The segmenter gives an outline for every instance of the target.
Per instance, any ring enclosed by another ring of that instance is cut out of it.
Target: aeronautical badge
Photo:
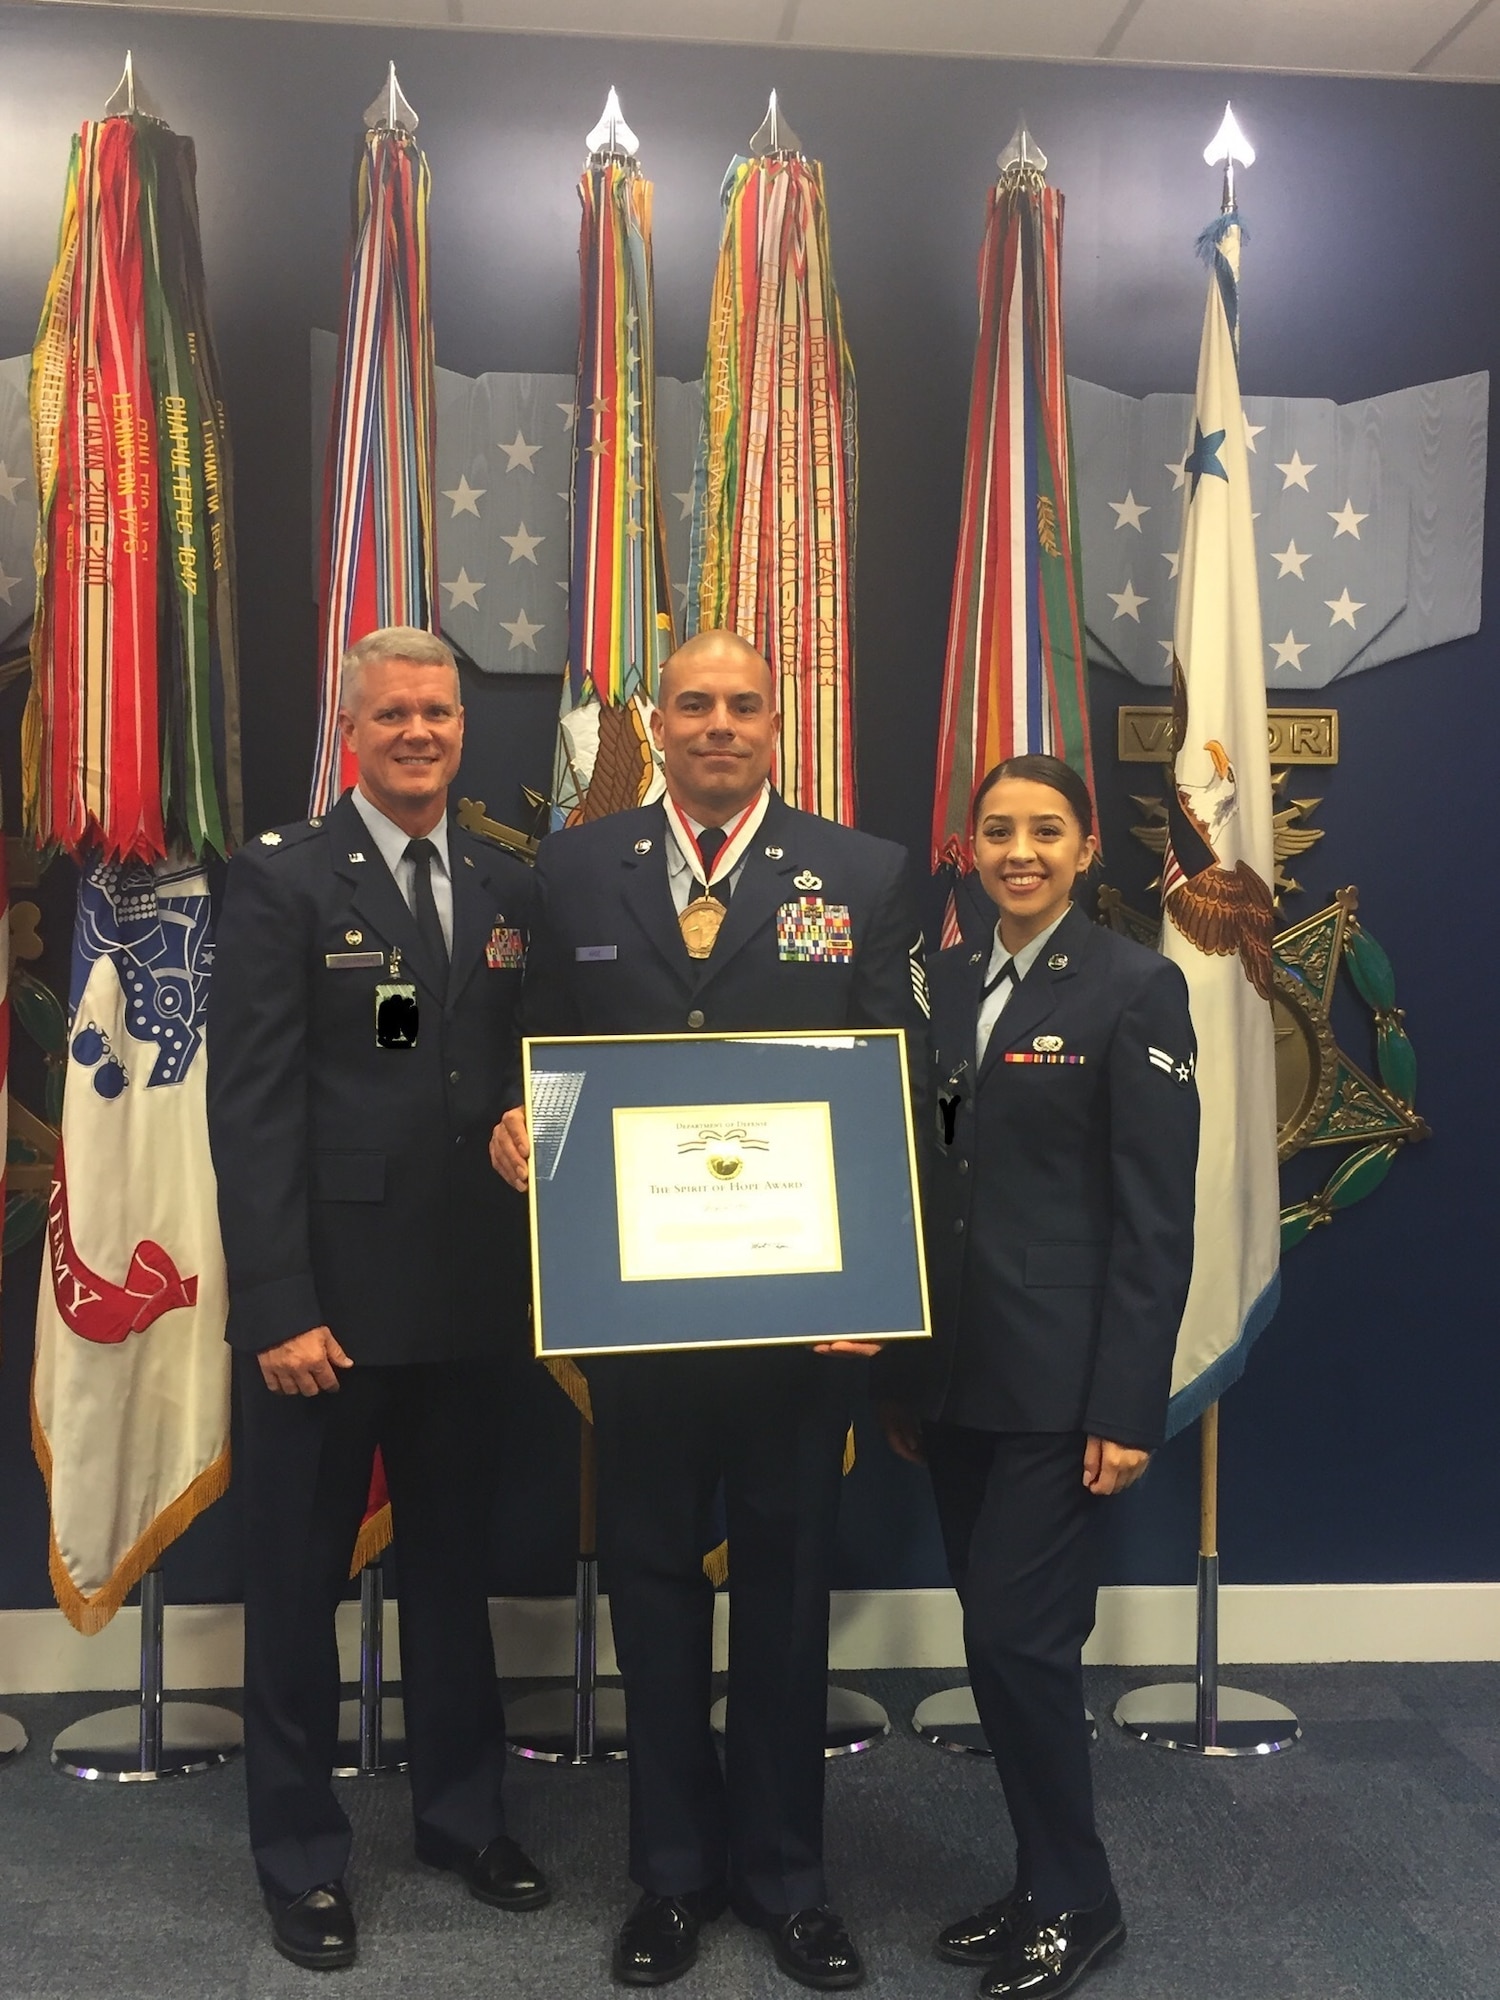
[[[795,901],[781,905],[777,913],[778,958],[783,962],[828,963],[849,960],[854,952],[848,906],[824,903],[820,897],[806,895]]]
[[[814,892],[820,890],[823,886],[822,879],[809,870],[804,869],[793,878],[793,886],[802,891]]]
[[[278,832],[271,830],[262,833],[259,837],[261,844],[274,848],[282,844],[282,835]]]
[[[1033,1043],[1033,1049],[1040,1053],[1060,1053],[1064,1047],[1064,1039],[1060,1036],[1049,1034],[1035,1036]]]
[[[523,968],[525,960],[525,943],[522,931],[496,923],[485,946],[486,966],[492,970],[518,970]]]

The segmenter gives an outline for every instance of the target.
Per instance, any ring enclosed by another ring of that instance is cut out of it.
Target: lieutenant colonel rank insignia
[[[821,897],[806,894],[798,900],[781,905],[777,914],[778,958],[785,962],[829,962],[851,959],[853,948],[849,909],[843,904],[825,904]]]
[[[523,968],[525,960],[525,945],[522,932],[518,929],[495,924],[485,947],[486,966],[492,970],[518,970]]]

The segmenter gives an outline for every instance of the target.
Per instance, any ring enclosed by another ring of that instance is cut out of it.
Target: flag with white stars
[[[1242,427],[1255,523],[1265,682],[1273,688],[1322,688],[1337,678],[1473,633],[1479,628],[1489,377],[1477,373],[1343,406],[1317,399],[1244,397]],[[1168,685],[1179,566],[1182,496],[1192,477],[1193,398],[1182,395],[1124,396],[1075,379],[1070,386],[1084,556],[1085,604],[1090,658],[1150,685]]]
[[[34,552],[37,518],[27,394],[30,356],[19,356],[0,362],[0,651],[11,652],[31,620],[34,598]]]
[[[1203,239],[1211,270],[1197,382],[1175,500],[1162,504],[1176,518],[1176,615],[1171,640],[1174,770],[1168,790],[1168,839],[1162,874],[1162,950],[1185,976],[1197,1042],[1196,1078],[1201,1108],[1193,1275],[1175,1353],[1169,1431],[1195,1419],[1242,1372],[1249,1344],[1273,1315],[1279,1294],[1279,1201],[1274,1039],[1272,1018],[1273,822],[1250,465],[1252,437],[1239,392],[1237,342],[1240,227],[1232,210]]]
[[[573,374],[489,373],[473,378],[440,368],[435,370],[437,425],[437,542],[442,636],[483,673],[561,675],[566,667],[569,623],[569,482],[572,474],[576,384]],[[656,378],[657,463],[665,518],[674,612],[680,625],[686,593],[695,459],[701,410],[701,384]],[[334,336],[315,330],[311,340],[313,491],[319,497],[336,352]]]

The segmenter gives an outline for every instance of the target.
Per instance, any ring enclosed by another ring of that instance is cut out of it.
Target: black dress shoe
[[[264,1899],[272,1920],[273,1946],[283,1957],[304,1968],[318,1970],[342,1969],[353,1965],[356,1954],[356,1925],[343,1883],[334,1882],[314,1887],[295,1898],[287,1899],[266,1888]]]
[[[727,1892],[720,1886],[669,1897],[643,1893],[617,1934],[611,1969],[617,1981],[629,1986],[654,1986],[668,1983],[686,1973],[697,1960],[700,1926],[721,1915],[727,1903]]]
[[[824,1905],[814,1906],[785,1916],[762,1911],[737,1903],[738,1912],[746,1922],[766,1930],[771,1935],[777,1966],[791,1978],[806,1987],[826,1991],[845,1990],[858,1986],[864,1978],[863,1964],[840,1915]]]
[[[542,1872],[511,1837],[501,1834],[476,1851],[427,1834],[418,1836],[416,1844],[417,1857],[427,1864],[460,1874],[473,1896],[489,1905],[516,1913],[539,1909],[551,1900],[551,1889]]]
[[[947,1962],[975,1966],[987,1966],[1003,1955],[1019,1929],[1025,1928],[1032,1919],[1032,1901],[1029,1890],[1016,1886],[1004,1897],[951,1924],[940,1933],[935,1943],[936,1956]]]
[[[1073,1990],[1102,1959],[1125,1942],[1126,1932],[1117,1895],[1112,1890],[1096,1907],[1070,1911],[1021,1927],[980,1987],[981,2000],[1052,2000]]]

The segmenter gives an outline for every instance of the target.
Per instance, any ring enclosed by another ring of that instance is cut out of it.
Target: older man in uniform
[[[607,1357],[587,1364],[600,1455],[601,1514],[613,1626],[630,1716],[631,1876],[642,1892],[616,1940],[614,1973],[625,1985],[660,1985],[686,1971],[697,1956],[699,1927],[731,1903],[743,1919],[770,1932],[781,1969],[814,1989],[850,1988],[863,1973],[843,1920],[825,1902],[822,1831],[829,1571],[856,1363],[828,1349],[772,1348]],[[573,1034],[905,1028],[914,1092],[925,1090],[925,991],[919,923],[902,848],[787,807],[767,783],[780,720],[768,664],[733,633],[707,632],[688,642],[664,666],[653,728],[667,780],[664,801],[559,834],[542,844],[537,870],[540,901],[522,1011],[528,1033]],[[722,1479],[734,1581],[726,1765],[722,1775],[709,1726],[713,1593],[702,1572],[703,1528]],[[497,1129],[490,1148],[497,1170],[519,1189],[527,1184],[525,1114],[514,1109]],[[827,916],[822,948],[805,933],[819,909]]]
[[[344,662],[340,721],[359,779],[326,816],[261,834],[233,858],[218,932],[208,1110],[228,1271],[247,1529],[245,1723],[251,1845],[279,1952],[315,1970],[353,1962],[356,1926],[344,1887],[351,1826],[330,1785],[340,1689],[334,1622],[367,1494],[374,1448],[382,1448],[398,1540],[402,1658],[417,1854],[459,1874],[476,1897],[508,1911],[546,1903],[546,1881],[504,1830],[500,1791],[506,1751],[488,1618],[483,1557],[506,1361],[526,1352],[525,1206],[489,1172],[485,1142],[515,1087],[515,1024],[534,890],[529,870],[462,831],[446,811],[464,735],[458,676],[452,651],[430,633],[390,627],[353,645]]]

